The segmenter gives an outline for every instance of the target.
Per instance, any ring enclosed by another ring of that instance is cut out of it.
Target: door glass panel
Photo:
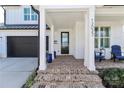
[[[65,32],[62,32],[61,35],[61,53],[64,54],[68,54],[69,52],[69,33]]]

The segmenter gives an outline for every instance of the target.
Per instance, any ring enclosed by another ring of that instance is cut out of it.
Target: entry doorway
[[[61,32],[61,54],[69,54],[69,32]]]

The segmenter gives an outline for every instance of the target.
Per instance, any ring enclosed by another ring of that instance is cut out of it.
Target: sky
[[[4,11],[2,7],[0,7],[0,23],[3,23],[4,21]]]

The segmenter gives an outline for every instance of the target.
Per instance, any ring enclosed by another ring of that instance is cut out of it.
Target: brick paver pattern
[[[38,75],[36,77],[34,82],[35,82],[32,87],[35,88],[100,88],[105,87],[102,85],[102,81],[101,78],[96,74],[98,73],[93,73],[89,71],[85,66],[84,68],[83,61],[84,60],[78,60],[76,59],[72,56],[58,56],[52,63],[48,64],[47,69],[44,71],[38,71]]]

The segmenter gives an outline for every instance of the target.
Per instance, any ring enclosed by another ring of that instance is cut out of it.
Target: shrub
[[[110,68],[108,69],[100,70],[100,74],[99,74],[103,81],[103,83],[105,87],[114,88],[120,88],[124,87],[124,69],[114,68]]]

